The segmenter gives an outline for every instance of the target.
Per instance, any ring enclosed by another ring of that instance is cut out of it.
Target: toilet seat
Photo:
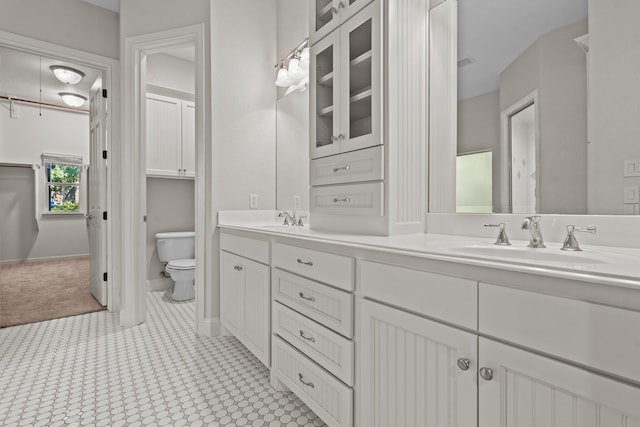
[[[195,259],[179,259],[177,260],[173,260],[168,263],[167,266],[168,269],[177,270],[188,270],[195,269]]]

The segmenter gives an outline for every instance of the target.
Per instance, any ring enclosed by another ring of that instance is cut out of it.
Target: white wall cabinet
[[[347,20],[370,2],[372,0],[310,0],[310,22],[309,26],[310,32],[310,41],[312,45],[331,32],[342,23],[347,21]]]
[[[265,366],[270,367],[270,270],[268,265],[223,250],[220,255],[221,259],[221,323],[227,332],[239,339]],[[234,239],[236,236],[227,236],[227,239]],[[221,242],[221,248],[226,246]]]
[[[147,93],[146,100],[146,161],[147,175],[165,177],[195,177],[195,103],[180,99],[151,93]]]
[[[310,209],[313,215],[310,225],[313,229],[385,235],[424,231],[425,162],[427,79],[429,10],[427,0],[408,0],[400,2],[373,0],[361,9],[357,2],[342,1],[343,10],[356,11],[349,19],[332,18],[322,29],[333,28],[317,42],[312,38],[310,73],[310,181],[314,189],[310,197]],[[343,189],[335,196],[327,197],[326,184],[346,184],[355,186]],[[318,0],[312,8],[312,25],[319,25],[317,14],[329,3]],[[380,184],[381,191],[371,192],[364,184]],[[353,152],[368,151],[361,156],[360,163],[354,163]],[[327,175],[325,170],[328,164],[336,164]],[[318,171],[325,176],[317,180]]]

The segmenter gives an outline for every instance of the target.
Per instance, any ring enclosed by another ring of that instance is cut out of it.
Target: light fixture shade
[[[287,87],[291,85],[291,81],[288,76],[288,72],[286,68],[280,68],[278,71],[276,82],[275,81],[276,86],[283,87]]]
[[[56,78],[60,81],[66,84],[71,84],[73,85],[79,83],[85,75],[84,73],[71,67],[61,66],[54,65],[50,67]]]
[[[65,104],[72,107],[79,107],[83,105],[87,100],[87,98],[81,95],[65,92],[64,92],[59,93],[59,94]]]
[[[300,66],[300,61],[296,58],[292,58],[289,63],[288,68],[288,77],[292,84],[296,84],[301,81],[304,77],[306,73]]]

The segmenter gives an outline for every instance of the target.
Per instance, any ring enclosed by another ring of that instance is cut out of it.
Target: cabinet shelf
[[[353,103],[352,104],[370,97],[372,96],[372,90],[370,86],[368,86],[362,90],[355,93],[350,96],[350,103]]]
[[[327,87],[333,87],[333,82],[334,74],[333,72],[329,72],[321,77],[317,80],[318,85],[324,86]]]
[[[329,106],[319,110],[318,113],[319,116],[333,116],[334,106],[332,105]]]
[[[326,15],[332,13],[333,4],[330,0],[327,5],[322,8],[317,14],[318,19],[324,21],[322,22],[326,22],[330,20],[331,19],[326,19]]]
[[[357,66],[361,64],[366,64],[364,63],[370,62],[372,55],[372,51],[370,50],[366,52],[355,58],[350,61],[350,64],[352,67]]]

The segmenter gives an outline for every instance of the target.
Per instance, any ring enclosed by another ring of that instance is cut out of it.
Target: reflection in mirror
[[[276,105],[276,130],[277,134],[276,175],[276,206],[278,210],[287,210],[308,211],[309,175],[309,143],[309,90],[301,92],[295,91],[279,99]]]
[[[459,0],[458,33],[458,154],[482,151],[493,152],[493,168],[488,171],[492,189],[492,212],[587,214],[587,56],[575,39],[588,34],[587,0],[535,1],[522,0],[477,2],[472,0]]]

